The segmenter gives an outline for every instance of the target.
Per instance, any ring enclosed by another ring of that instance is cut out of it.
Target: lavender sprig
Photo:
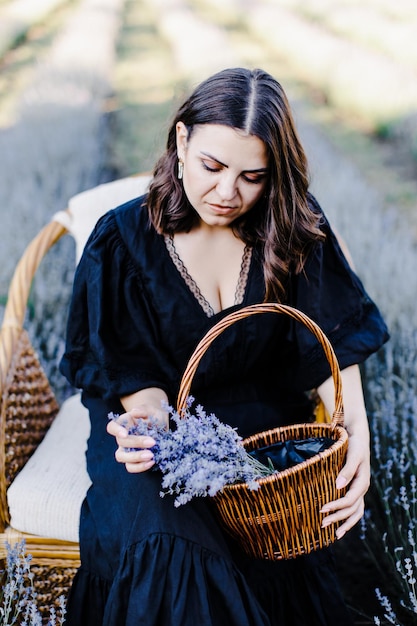
[[[155,419],[138,419],[135,425],[129,428],[129,434],[150,436],[155,439],[156,445],[151,448],[156,465],[163,473],[160,496],[170,495],[176,496],[173,504],[177,507],[188,502],[194,497],[214,496],[227,485],[242,482],[248,483],[248,489],[255,490],[259,488],[258,478],[271,474],[274,470],[261,464],[247,453],[242,443],[242,439],[234,428],[221,422],[214,414],[208,414],[200,404],[196,406],[195,415],[191,413],[192,397],[187,402],[186,414],[183,419],[170,405],[162,407],[170,414],[171,430],[163,429]]]
[[[1,581],[0,596],[0,626],[11,626],[15,624],[21,624],[21,626],[42,626],[42,617],[37,602],[37,594],[34,587],[34,575],[30,569],[32,556],[26,553],[26,541],[22,540],[13,546],[6,541],[7,554],[6,559],[6,569],[0,572]],[[49,620],[46,626],[54,626],[63,625],[66,611],[64,596],[60,596],[58,614],[53,606],[49,608]]]

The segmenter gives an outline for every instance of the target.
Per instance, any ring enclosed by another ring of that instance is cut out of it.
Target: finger
[[[337,537],[340,538],[362,518],[364,511],[364,500],[362,499],[351,506],[341,509],[325,517],[322,522],[322,528],[325,528],[335,523],[344,522],[338,529],[336,532]]]
[[[341,539],[346,533],[358,523],[363,516],[364,512],[364,506],[360,505],[356,509],[351,509],[351,514],[347,517],[338,515],[334,515],[335,519],[331,520],[330,521],[330,517],[325,519],[326,523],[323,522],[323,527],[328,526],[333,523],[344,522],[336,529],[336,535],[337,539]]]
[[[336,479],[336,488],[339,490],[343,489],[349,485],[356,478],[360,479],[361,486],[365,493],[368,489],[370,484],[370,478],[369,471],[362,466],[352,462],[351,464],[346,463],[346,464],[341,470]]]
[[[119,447],[115,453],[115,457],[118,462],[126,464],[132,464],[147,463],[152,461],[154,464],[154,456],[152,452],[148,449],[142,450],[127,450],[123,447]]]
[[[139,406],[131,409],[128,413],[128,414],[132,420],[139,419],[146,419],[153,415],[156,411],[154,407],[147,405],[141,405]]]
[[[332,523],[341,521],[345,520],[349,517],[354,514],[359,510],[364,510],[364,501],[362,497],[361,499],[357,500],[350,505],[342,508],[335,510],[324,517],[322,523],[322,527],[328,526]]]
[[[136,420],[141,419],[148,420],[152,418],[156,420],[161,424],[159,425],[166,427],[168,424],[167,417],[167,413],[153,406],[149,405],[141,405],[132,409],[125,415],[129,415],[130,421],[134,424]]]
[[[348,491],[341,497],[327,503],[322,507],[321,512],[328,513],[334,510],[352,505],[355,501],[360,499],[365,495],[369,488],[370,482],[370,469],[367,462],[352,462],[346,464],[342,469],[336,479],[336,488],[340,490],[344,488],[350,484]]]
[[[153,462],[155,461],[147,461],[149,462],[137,463],[127,463],[125,464],[126,470],[130,473],[141,473],[147,471],[153,467],[155,463]]]
[[[144,449],[148,449],[154,447],[156,443],[155,439],[149,436],[145,435],[128,435],[120,437],[116,436],[116,441],[120,447],[128,450],[135,449],[139,450]]]
[[[116,437],[123,438],[127,437],[128,435],[127,429],[122,425],[115,420],[109,420],[106,429],[109,434]]]
[[[140,473],[149,470],[155,463],[153,455],[150,450],[142,450],[130,452],[119,448],[116,452],[116,459],[125,464],[126,470],[130,473]]]
[[[336,485],[339,490],[347,486],[360,473],[364,476],[366,475],[368,482],[370,479],[370,467],[369,450],[366,446],[366,453],[364,451],[362,442],[353,436],[351,436],[349,440],[349,446],[345,464],[341,470],[336,480]]]
[[[327,503],[321,508],[320,512],[326,516],[323,520],[323,526],[345,519],[359,510],[363,515],[364,505],[364,496],[367,489],[363,486],[366,481],[356,480],[352,484],[348,492],[342,497],[336,500]]]
[[[362,518],[364,513],[364,509],[360,509],[347,519],[336,531],[336,536],[339,541],[349,530],[351,530]]]
[[[141,448],[142,447],[151,447],[155,445],[155,440],[151,437],[147,435],[135,435],[130,432],[131,427],[135,425],[136,419],[133,413],[139,411],[135,410],[125,414],[124,414],[115,420],[113,419],[108,421],[107,428],[107,432],[111,435],[116,437],[117,441],[120,446]],[[139,418],[143,420],[147,418]]]
[[[361,487],[357,487],[352,485],[351,489],[342,497],[327,503],[321,508],[320,513],[327,514],[341,509],[348,508],[354,505],[355,503],[363,498],[365,492]]]

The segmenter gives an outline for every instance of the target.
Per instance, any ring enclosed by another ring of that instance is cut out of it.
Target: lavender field
[[[363,372],[373,443],[373,480],[366,514],[353,549],[360,549],[376,578],[370,578],[344,566],[343,575],[356,624],[417,625],[417,106],[417,9],[413,0],[335,0],[75,0],[58,3],[35,20],[24,38],[0,57],[0,211],[2,242],[0,249],[0,317],[13,269],[28,242],[57,210],[64,209],[71,195],[104,181],[150,169],[162,147],[171,112],[181,94],[211,72],[229,65],[261,66],[283,82],[294,108],[298,127],[310,161],[312,188],[329,219],[346,240],[359,276],[383,312],[391,332],[391,341],[366,363]],[[73,242],[65,237],[43,262],[33,288],[26,324],[60,400],[70,392],[56,368],[63,350],[66,311],[74,269]],[[10,0],[0,0],[0,24],[6,24],[4,11],[13,4]],[[356,593],[352,579],[361,578],[361,593]]]

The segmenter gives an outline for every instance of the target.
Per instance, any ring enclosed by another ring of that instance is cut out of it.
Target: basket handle
[[[213,341],[227,328],[237,321],[256,314],[271,312],[285,314],[304,324],[315,336],[321,344],[330,367],[335,389],[335,408],[331,423],[333,427],[344,424],[344,415],[342,393],[342,383],[340,370],[335,353],[328,339],[318,325],[306,315],[300,311],[288,305],[283,305],[275,303],[266,303],[247,306],[226,316],[211,328],[201,340],[195,349],[189,360],[180,384],[177,401],[177,410],[180,415],[185,416],[187,400],[195,373],[201,359]]]

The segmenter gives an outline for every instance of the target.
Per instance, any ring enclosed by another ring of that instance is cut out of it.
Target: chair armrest
[[[27,247],[17,265],[9,287],[8,299],[0,332],[0,530],[3,530],[8,518],[6,491],[8,485],[40,442],[58,410],[58,406],[49,384],[23,328],[27,304],[33,279],[41,261],[47,252],[67,230],[59,223],[52,221],[45,226]]]

